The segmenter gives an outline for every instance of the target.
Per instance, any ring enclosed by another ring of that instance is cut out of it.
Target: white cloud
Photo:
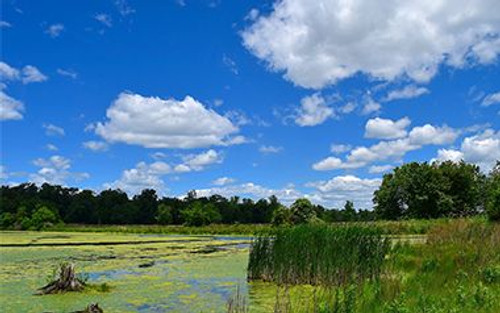
[[[393,169],[394,167],[395,166],[389,164],[387,165],[375,165],[370,167],[368,171],[370,172],[368,173],[373,173],[377,174],[387,172]]]
[[[345,176],[336,176],[329,180],[325,181],[311,182],[306,185],[314,188],[318,191],[309,196],[311,199],[325,205],[332,206],[339,208],[343,207],[345,201],[349,200],[354,202],[356,209],[361,208],[368,209],[373,207],[372,202],[373,192],[381,185],[381,179],[364,179],[351,175],[347,175]]]
[[[439,149],[438,152],[437,158],[430,161],[450,161],[457,162],[464,159],[464,156],[462,152],[457,150],[451,149]]]
[[[262,153],[267,154],[272,154],[281,152],[284,149],[281,147],[269,145],[267,145],[269,146],[263,145],[259,147],[259,151]]]
[[[324,122],[329,118],[334,116],[334,110],[326,104],[325,100],[320,94],[316,93],[312,95],[305,97],[301,99],[301,105],[297,112],[295,119],[295,123],[300,126],[314,126],[320,124]]]
[[[401,89],[390,91],[386,97],[385,96],[384,101],[390,101],[402,99],[409,99],[418,97],[422,95],[430,93],[428,89],[424,87],[419,87],[415,85],[408,85]]]
[[[218,194],[227,197],[237,196],[248,197],[255,199],[267,198],[273,195],[277,196],[279,200],[286,204],[289,204],[298,198],[303,196],[303,193],[299,191],[292,185],[285,186],[284,188],[276,189],[268,188],[252,182],[240,184],[216,187],[204,189],[197,189],[196,192],[200,197]]]
[[[190,155],[183,157],[183,163],[174,166],[162,161],[156,161],[152,163],[140,162],[133,168],[131,169],[124,170],[120,178],[114,182],[105,184],[105,188],[119,188],[125,191],[129,194],[139,194],[143,189],[150,188],[154,189],[161,193],[166,191],[165,185],[162,177],[169,174],[180,173],[195,171],[200,171],[212,164],[222,162],[222,156],[217,152],[213,150],[209,150],[198,154]]]
[[[429,124],[418,127],[413,128],[409,134],[409,138],[411,143],[417,145],[440,145],[453,143],[459,135],[458,131],[447,126],[437,127],[433,126]]]
[[[500,131],[495,132],[493,129],[488,129],[475,135],[464,138],[459,149],[440,149],[435,160],[442,161],[450,160],[455,162],[462,160],[479,165],[484,172],[488,172],[495,164],[497,160],[500,160]]]
[[[165,153],[161,152],[156,152],[150,155],[153,159],[157,160],[164,159],[168,156]]]
[[[12,80],[16,80],[18,79],[20,75],[20,71],[17,69],[12,67],[6,63],[0,61],[0,79],[1,81]]]
[[[209,165],[218,163],[222,163],[223,157],[220,153],[212,149],[206,151],[199,154],[194,154],[188,155],[183,158],[184,163],[181,172],[185,171],[188,167],[190,172],[191,170],[198,171],[202,170],[205,167]]]
[[[57,151],[59,150],[58,147],[53,144],[47,144],[46,147],[47,150],[52,151]]]
[[[45,134],[48,136],[64,136],[65,134],[65,133],[64,129],[53,124],[44,124],[42,125],[45,130]]]
[[[332,144],[330,147],[330,151],[335,154],[340,154],[349,151],[352,147],[351,145],[341,144]]]
[[[453,143],[459,135],[458,131],[446,126],[438,127],[427,124],[423,126],[413,128],[406,137],[387,141],[382,141],[369,147],[361,146],[354,148],[347,156],[345,160],[334,157],[328,157],[313,164],[312,168],[319,171],[339,169],[347,169],[360,168],[366,166],[371,163],[379,161],[394,160],[399,160],[411,151],[420,149],[425,145],[443,145]]]
[[[35,82],[41,82],[45,81],[49,78],[39,71],[39,69],[35,67],[30,65],[26,65],[22,70],[22,80],[23,84],[27,84]]]
[[[123,17],[127,17],[127,16],[135,13],[136,12],[135,9],[130,6],[127,0],[115,0],[115,6],[118,11]]]
[[[124,170],[119,180],[117,180],[112,183],[104,184],[104,188],[118,188],[126,192],[130,195],[138,194],[144,189],[154,189],[161,194],[165,192],[165,184],[161,177],[166,174],[170,173],[171,169],[169,165],[163,162],[155,162],[151,164],[147,164],[144,162],[139,162],[135,168]]]
[[[364,101],[364,103],[363,108],[361,113],[364,115],[367,115],[372,113],[377,112],[381,109],[381,104],[375,101],[370,97],[366,97]]]
[[[59,24],[54,24],[49,26],[45,31],[50,37],[55,38],[59,36],[65,28],[63,24],[57,23]]]
[[[108,120],[103,123],[96,123],[95,132],[110,142],[124,142],[128,144],[140,145],[147,148],[193,148],[206,147],[214,145],[226,145],[244,142],[244,137],[238,136],[231,138],[231,135],[239,131],[238,127],[233,124],[228,118],[220,115],[213,110],[207,108],[201,103],[189,96],[182,100],[170,99],[166,100],[156,97],[145,97],[137,94],[121,93],[108,109],[107,114]]]
[[[500,92],[496,92],[488,95],[482,100],[481,105],[486,107],[491,105],[500,103]]]
[[[49,78],[41,72],[37,67],[30,65],[26,65],[20,70],[13,67],[4,62],[0,62],[0,81],[20,81],[24,84],[27,84],[35,82],[41,82],[45,81]]]
[[[24,107],[23,103],[13,98],[8,95],[2,90],[0,90],[0,120],[19,120],[23,118],[22,112],[24,111]]]
[[[219,178],[218,178],[213,181],[212,180],[212,184],[218,186],[222,186],[234,183],[236,180],[232,178],[226,177],[221,177]]]
[[[407,134],[406,128],[411,124],[410,118],[406,117],[402,118],[396,121],[388,119],[378,118],[368,120],[365,126],[365,137],[368,138],[389,139],[393,139],[405,137]]]
[[[96,20],[102,24],[107,27],[112,27],[112,19],[110,15],[102,13],[99,13],[95,15],[94,18]]]
[[[260,15],[242,34],[245,47],[260,59],[265,60],[273,71],[284,72],[285,78],[300,86],[311,88],[320,88],[359,73],[363,73],[375,78],[390,81],[405,75],[416,82],[427,82],[436,74],[441,64],[461,68],[467,63],[471,64],[478,63],[485,64],[494,62],[500,51],[500,16],[494,8],[498,7],[498,0],[445,0],[437,2],[431,0],[415,1],[354,0],[338,1],[281,0],[275,2],[272,12],[266,16]]]
[[[78,77],[78,73],[72,70],[68,69],[61,69],[59,68],[56,70],[59,75],[71,78],[72,79],[77,79]]]
[[[1,20],[0,23],[0,28],[9,28],[13,26],[9,23],[9,22]]]
[[[84,148],[95,152],[100,152],[107,151],[109,147],[109,146],[106,142],[100,141],[87,141],[82,144]]]
[[[36,166],[41,168],[35,173],[29,175],[30,180],[36,184],[40,184],[47,183],[64,185],[68,179],[76,181],[89,178],[90,177],[88,173],[78,173],[70,172],[71,164],[70,160],[62,156],[54,155],[47,159],[39,158],[34,160],[33,163]]]

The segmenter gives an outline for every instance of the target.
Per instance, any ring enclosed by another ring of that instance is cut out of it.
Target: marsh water
[[[97,302],[108,312],[225,312],[228,299],[238,290],[254,304],[255,311],[264,307],[267,300],[273,298],[266,290],[269,286],[247,284],[246,271],[250,237],[218,236],[135,235],[129,234],[20,232],[1,232],[0,253],[0,301],[4,312],[70,312],[83,309],[90,302]],[[62,262],[73,262],[76,266],[76,270],[92,284],[106,283],[111,288],[109,292],[88,291],[81,293],[72,293],[38,296],[32,294],[48,282],[55,269]]]

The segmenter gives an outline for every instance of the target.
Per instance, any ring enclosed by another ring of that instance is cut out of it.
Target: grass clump
[[[256,237],[252,243],[249,257],[248,276],[249,280],[259,280],[270,281],[280,284],[305,284],[329,286],[336,286],[359,281],[378,279],[382,272],[384,259],[390,248],[389,240],[384,237],[378,228],[355,225],[343,227],[334,227],[326,225],[315,225],[307,224],[289,228],[280,228],[274,231]]]

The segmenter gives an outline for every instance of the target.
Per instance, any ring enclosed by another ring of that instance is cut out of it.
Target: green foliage
[[[38,209],[32,214],[30,226],[31,229],[39,230],[47,228],[52,226],[60,222],[60,220],[58,216],[51,210],[44,206]]]
[[[287,207],[280,205],[275,211],[274,209],[273,216],[271,222],[274,226],[287,225],[291,223],[291,212]]]
[[[273,281],[278,283],[297,284],[343,285],[367,279],[377,279],[381,275],[384,258],[390,248],[388,240],[382,236],[380,231],[374,227],[349,226],[338,228],[322,225],[306,224],[289,228],[278,228],[272,233],[263,234],[255,238],[252,244],[249,258],[248,273],[248,278],[255,280]]]
[[[158,206],[158,212],[156,216],[156,220],[158,224],[162,225],[166,225],[174,223],[173,222],[172,208],[162,203]]]
[[[430,218],[467,216],[477,214],[483,202],[483,196],[482,191],[485,185],[485,177],[481,174],[478,166],[461,162],[457,163],[448,161],[440,163],[436,162],[432,164],[412,162],[396,168],[393,173],[384,175],[382,184],[374,194],[375,211],[380,218],[387,219],[416,218]]]
[[[487,199],[486,208],[489,218],[494,221],[500,221],[500,161],[497,161],[496,165],[490,174],[488,181]]]
[[[312,221],[317,217],[314,208],[313,204],[308,199],[304,198],[299,198],[292,204],[290,208],[291,212],[291,222],[294,224],[301,224],[308,223]]]
[[[191,206],[183,211],[182,212],[186,225],[191,226],[200,226],[207,225],[213,223],[219,222],[221,218],[220,214],[219,214],[214,205],[209,203],[205,205],[199,201],[196,201],[191,204]]]

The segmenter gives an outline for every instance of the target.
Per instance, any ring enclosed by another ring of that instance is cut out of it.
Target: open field
[[[362,248],[372,241],[363,234],[371,235],[370,230],[353,239],[351,225],[344,225],[332,231],[318,229],[309,235],[307,231],[295,231],[292,236],[298,236],[277,251],[283,256],[278,269],[285,272],[288,260],[296,262],[289,269],[292,278],[276,283],[272,279],[247,281],[250,237],[240,236],[206,236],[194,235],[134,234],[126,232],[139,227],[124,227],[121,232],[0,232],[0,301],[5,312],[70,312],[82,309],[90,302],[99,302],[106,312],[228,312],[227,304],[238,289],[250,312],[444,312],[500,312],[500,227],[479,219],[427,221],[410,226],[394,222],[378,224],[391,226],[379,240],[389,240],[391,245],[380,250],[384,255],[383,261],[377,256],[378,263],[371,263],[375,272],[357,275],[366,259],[357,257],[358,253],[370,253]],[[46,284],[55,267],[62,262],[74,262],[77,272],[84,273],[90,283],[99,285],[105,284],[106,288],[74,293],[38,296],[32,295],[36,290]],[[336,260],[344,253],[345,263],[353,266],[346,272],[342,263],[319,261],[309,265],[310,260],[293,251],[294,247],[306,247],[308,242],[311,246],[310,253],[324,251],[322,258],[330,256]],[[327,276],[354,272],[355,281],[344,275],[342,280],[324,280],[325,272]],[[314,246],[315,241],[325,236],[338,241],[323,249],[324,243]],[[346,253],[334,250],[353,246],[359,241],[359,247]],[[314,277],[313,285],[302,284],[308,277]],[[292,272],[301,269],[298,276]],[[286,230],[282,235],[291,236]],[[324,272],[324,266],[331,268]]]

